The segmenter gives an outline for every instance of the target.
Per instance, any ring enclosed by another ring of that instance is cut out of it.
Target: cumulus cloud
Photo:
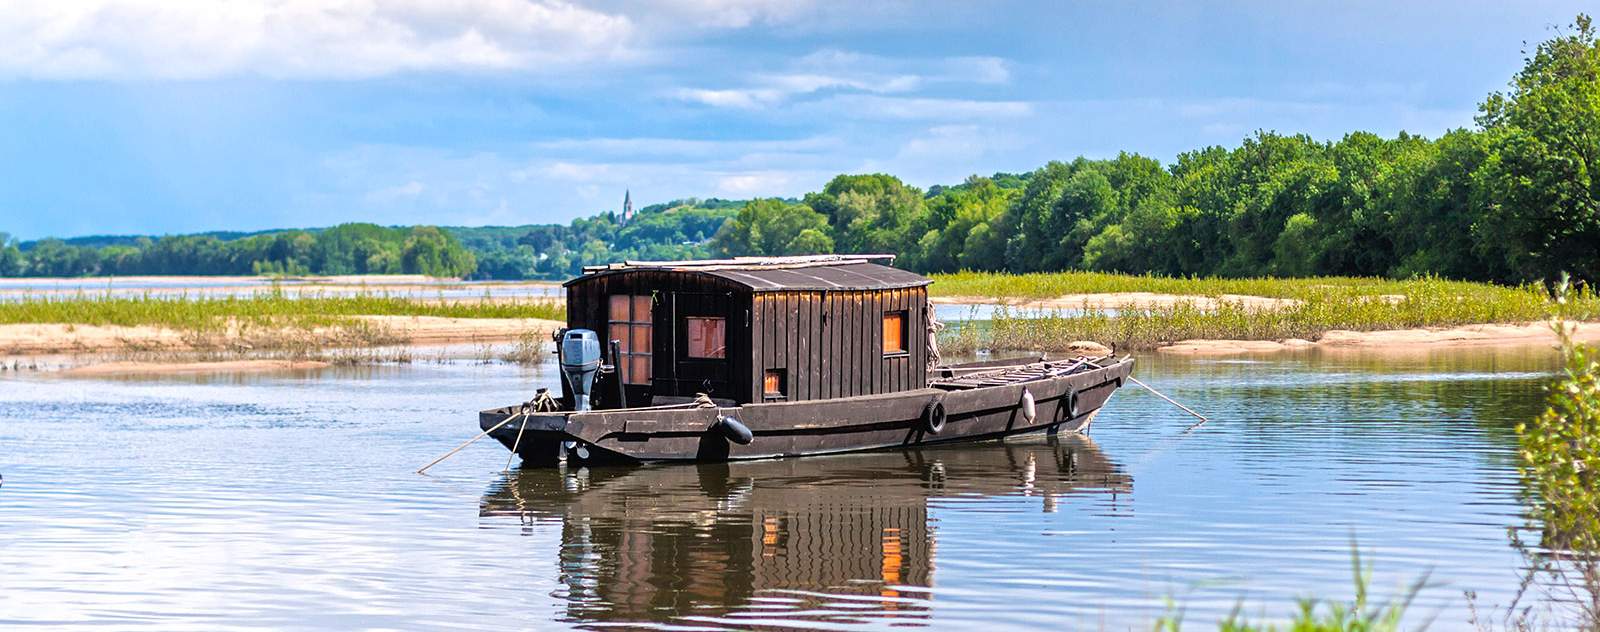
[[[362,78],[409,71],[560,70],[572,65],[627,56],[635,25],[625,16],[610,14],[556,0],[415,0],[382,3],[372,0],[244,0],[235,2],[142,0],[58,0],[14,3],[0,13],[0,75],[48,79],[203,79],[240,74],[300,78]]]

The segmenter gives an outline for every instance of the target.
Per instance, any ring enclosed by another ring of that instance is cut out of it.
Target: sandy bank
[[[977,304],[1003,304],[1023,309],[1037,310],[1081,309],[1086,307],[1097,309],[1144,309],[1188,304],[1201,309],[1213,309],[1221,303],[1238,304],[1250,309],[1263,309],[1292,306],[1301,303],[1295,299],[1226,294],[1218,297],[1141,292],[1119,292],[1115,293],[1070,294],[1048,299],[999,299],[981,296],[934,296],[929,301],[938,304],[972,305]]]
[[[1326,332],[1315,341],[1293,339],[1275,341],[1208,340],[1186,340],[1156,349],[1161,353],[1192,355],[1236,355],[1312,349],[1325,351],[1356,350],[1369,352],[1404,353],[1453,348],[1503,346],[1554,346],[1558,339],[1546,321],[1526,324],[1485,324],[1443,328],[1366,331],[1333,330]],[[1573,339],[1586,343],[1600,342],[1600,323],[1582,323],[1578,325]]]
[[[235,360],[207,362],[113,362],[77,367],[63,371],[61,375],[71,377],[99,377],[125,375],[181,375],[185,374],[293,371],[313,370],[328,367],[329,363],[316,361],[265,360]]]
[[[129,350],[134,351],[189,350],[231,346],[259,347],[281,333],[299,342],[326,340],[329,345],[348,338],[335,329],[282,332],[240,329],[236,327],[206,335],[152,326],[133,327],[53,324],[0,324],[0,352],[12,354],[39,354]],[[511,341],[528,334],[543,338],[563,326],[562,322],[542,319],[478,319],[406,316],[363,316],[356,318],[376,326],[386,340],[397,343],[436,344]]]

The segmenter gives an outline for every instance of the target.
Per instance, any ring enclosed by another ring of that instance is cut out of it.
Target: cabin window
[[[726,355],[725,332],[725,319],[720,317],[686,317],[688,346],[687,357],[699,359],[724,359]]]
[[[896,354],[907,353],[908,349],[906,345],[907,335],[907,311],[895,311],[885,313],[883,321],[883,354]]]
[[[652,372],[652,319],[651,315],[652,297],[645,295],[610,295],[608,306],[608,340],[617,340],[620,344],[620,357],[614,360],[625,384],[650,384]]]
[[[763,393],[766,398],[784,398],[786,389],[786,373],[785,369],[767,369],[764,374],[763,387]]]

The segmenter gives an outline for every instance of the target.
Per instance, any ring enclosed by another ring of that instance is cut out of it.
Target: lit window
[[[783,397],[785,388],[785,369],[769,369],[765,371],[763,385],[764,396],[769,397]]]
[[[725,319],[718,317],[686,317],[688,343],[687,357],[705,359],[722,359],[726,357],[725,334]]]
[[[623,377],[624,384],[649,384],[651,380],[652,350],[651,308],[652,300],[650,296],[611,295],[608,299],[608,340],[619,340],[621,357],[614,360]]]
[[[906,326],[907,320],[905,311],[887,312],[883,320],[883,353],[888,354],[903,353],[907,352],[906,340],[907,336]]]

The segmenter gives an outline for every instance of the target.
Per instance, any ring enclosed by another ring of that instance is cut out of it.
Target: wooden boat
[[[560,397],[544,393],[529,402],[479,412],[480,428],[520,455],[526,466],[549,466],[560,462],[621,463],[757,459],[880,449],[999,437],[1037,431],[1086,432],[1096,413],[1131,374],[1132,359],[1107,357],[1034,358],[954,365],[940,365],[927,278],[886,265],[892,255],[831,255],[676,262],[629,262],[586,268],[585,274],[566,283],[568,328],[556,334],[562,381]]]

